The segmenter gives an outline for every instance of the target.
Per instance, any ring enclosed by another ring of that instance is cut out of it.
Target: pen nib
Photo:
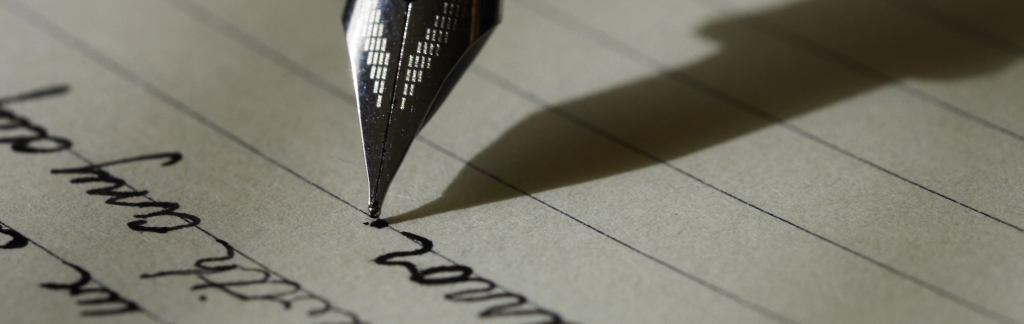
[[[380,216],[382,203],[392,180],[418,132],[441,104],[499,20],[499,0],[349,0],[343,16],[358,105],[369,186],[369,214],[373,219]]]
[[[368,208],[369,216],[372,218],[379,218],[381,212],[381,208],[380,210],[382,200],[379,198],[383,198],[382,197],[378,197],[378,199],[371,199],[369,203]],[[371,196],[372,194],[372,190],[374,189],[371,189]]]

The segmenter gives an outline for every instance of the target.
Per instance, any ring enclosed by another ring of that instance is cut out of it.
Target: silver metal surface
[[[379,217],[383,200],[390,184],[414,138],[444,100],[500,19],[500,0],[349,0],[343,15],[343,19],[351,62],[363,137],[364,152],[369,184],[369,210],[372,218]]]

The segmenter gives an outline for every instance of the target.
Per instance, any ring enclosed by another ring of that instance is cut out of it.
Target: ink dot
[[[205,302],[207,299],[208,298],[204,295],[200,295],[199,298],[200,301]]]
[[[384,228],[389,226],[388,222],[382,219],[377,219],[367,224],[368,225],[372,227],[380,229],[380,228]]]

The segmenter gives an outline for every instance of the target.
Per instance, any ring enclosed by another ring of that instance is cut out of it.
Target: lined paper
[[[504,3],[503,22],[433,120],[420,134],[392,185],[383,215],[392,225],[382,230],[366,226],[366,184],[358,122],[340,17],[344,1],[138,0],[0,0],[0,154],[5,162],[0,197],[0,284],[9,296],[0,300],[0,323],[1019,323],[1024,322],[1024,214],[1020,179],[1024,178],[1024,62],[1024,4],[1010,0],[717,0],[596,2],[577,0],[511,0]]]

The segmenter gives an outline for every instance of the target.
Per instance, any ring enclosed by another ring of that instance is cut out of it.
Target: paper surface
[[[0,323],[1024,323],[1024,71],[1024,4],[1010,0],[780,0],[505,1],[503,23],[408,154],[383,208],[391,228],[366,227],[366,178],[340,14],[344,1],[200,0],[0,0],[0,161],[0,288]]]

